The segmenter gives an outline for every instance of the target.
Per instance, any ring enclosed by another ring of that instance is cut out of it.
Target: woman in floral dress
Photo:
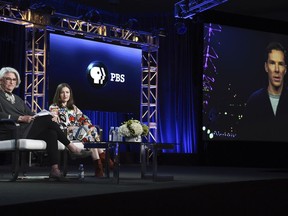
[[[50,105],[49,110],[54,116],[53,120],[59,123],[62,128],[67,130],[67,132],[69,139],[77,139],[83,142],[91,142],[100,141],[97,131],[96,126],[92,125],[91,121],[74,103],[73,95],[71,87],[66,83],[60,83],[57,88],[53,100],[53,104]],[[103,166],[105,159],[105,153],[104,149],[100,148],[91,148],[90,150],[92,153],[92,159],[95,169],[95,177],[104,177]],[[112,160],[110,160],[109,165],[110,169],[112,169],[114,164]]]

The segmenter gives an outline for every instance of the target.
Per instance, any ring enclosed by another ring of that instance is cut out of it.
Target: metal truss
[[[141,108],[141,113],[142,121],[148,125],[149,129],[148,142],[157,142],[157,99],[158,93],[157,89],[158,81],[158,48],[153,50],[143,50],[142,55],[142,85]]]
[[[51,31],[60,31],[66,33],[64,34],[79,36],[86,38],[105,41],[105,42],[118,43],[124,45],[129,45],[142,48],[143,49],[154,48],[152,49],[158,48],[158,41],[156,36],[151,33],[146,32],[142,31],[136,31],[131,29],[127,29],[121,28],[117,26],[107,24],[87,22],[74,17],[67,16],[60,14],[56,14],[51,17],[51,22],[48,28]]]
[[[229,0],[182,0],[175,3],[174,8],[174,17],[176,18],[180,18],[184,19],[191,18],[196,14],[204,11],[221,4],[226,2]]]
[[[24,99],[26,103],[31,109],[33,112],[37,112],[43,109],[45,105],[45,94],[46,72],[46,42],[47,38],[46,27],[42,24],[47,24],[47,15],[42,15],[29,9],[25,11],[20,11],[17,7],[4,3],[0,2],[0,21],[21,25],[24,25],[26,30],[25,47],[25,88]],[[32,21],[37,20],[37,23]]]
[[[45,103],[46,81],[46,62],[47,48],[46,50],[47,42],[47,30],[42,26],[35,26],[31,27],[26,27],[26,49],[25,77],[25,91],[24,95],[26,104],[30,107],[32,111],[37,112],[45,108]]]
[[[147,139],[150,142],[157,142],[157,95],[158,73],[158,58],[159,36],[152,33],[122,28],[112,25],[100,23],[94,23],[81,20],[77,17],[73,17],[61,14],[45,14],[36,10],[27,9],[24,12],[17,7],[0,0],[0,21],[26,26],[26,54],[25,77],[25,101],[32,111],[37,112],[45,107],[45,94],[47,49],[47,32],[57,32],[84,38],[128,46],[137,47],[142,49],[142,74],[141,114],[141,122],[147,124],[150,130]]]

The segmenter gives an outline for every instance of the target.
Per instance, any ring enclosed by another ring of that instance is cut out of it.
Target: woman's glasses
[[[16,78],[4,77],[3,77],[5,81],[8,81],[6,82],[10,81],[11,83],[11,81],[16,82],[18,80]]]

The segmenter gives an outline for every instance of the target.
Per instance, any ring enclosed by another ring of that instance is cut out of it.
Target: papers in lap
[[[52,113],[48,111],[45,109],[42,110],[36,114],[35,113],[34,117],[43,116],[51,115],[52,117]]]

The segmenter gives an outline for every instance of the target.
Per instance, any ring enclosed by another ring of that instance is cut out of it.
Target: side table
[[[174,148],[174,144],[164,143],[155,143],[135,142],[113,141],[99,141],[101,142],[85,143],[84,144],[84,148],[105,148],[106,152],[109,152],[113,147],[114,151],[114,163],[113,178],[113,182],[119,184],[120,161],[119,150],[119,146],[122,145],[140,145],[140,150],[141,172],[141,179],[153,178],[151,179],[154,181],[167,181],[172,180],[175,178],[172,176],[159,176],[158,173],[158,161],[157,154],[158,150],[168,149],[172,149]],[[153,154],[152,163],[152,175],[147,173],[146,151],[146,147],[147,148],[151,149]],[[110,154],[106,154],[105,163],[105,174],[107,178],[110,178],[110,173],[108,164],[110,158]]]

